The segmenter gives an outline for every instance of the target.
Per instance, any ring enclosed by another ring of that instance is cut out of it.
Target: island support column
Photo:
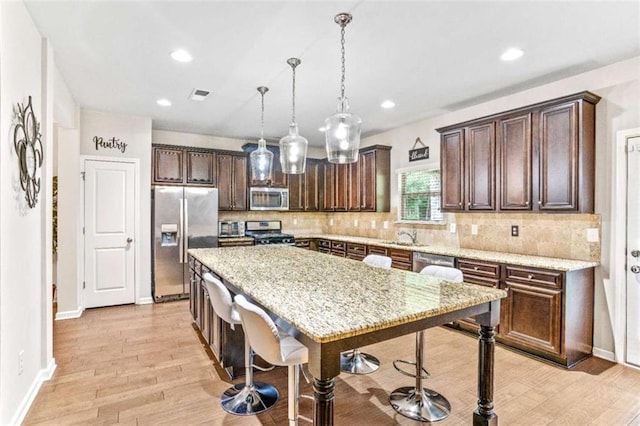
[[[314,390],[314,402],[313,413],[314,425],[323,426],[334,426],[334,393],[335,385],[334,378],[322,379],[314,378],[313,386]]]
[[[478,376],[478,405],[473,414],[473,426],[498,426],[498,417],[494,410],[493,397],[494,379],[495,330],[499,321],[500,301],[491,302],[491,311],[476,317],[476,321],[480,322],[479,341]]]

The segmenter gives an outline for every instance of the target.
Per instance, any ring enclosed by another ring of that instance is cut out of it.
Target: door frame
[[[85,273],[85,236],[83,231],[85,226],[85,181],[84,177],[86,161],[100,161],[116,163],[129,163],[134,165],[134,222],[135,226],[134,237],[134,241],[138,243],[134,245],[134,296],[135,304],[148,303],[145,301],[141,301],[141,247],[142,241],[140,241],[141,230],[140,213],[140,181],[139,177],[140,169],[140,160],[136,158],[125,158],[106,156],[80,155],[81,181],[80,208],[81,230],[80,235],[81,245],[78,255],[78,261],[80,272],[80,278],[78,284],[79,299],[81,304],[80,309],[81,312],[85,310],[85,296],[83,284],[86,280]]]
[[[610,312],[614,343],[615,361],[637,369],[637,367],[627,363],[626,354],[626,348],[627,334],[626,330],[627,318],[626,300],[627,290],[626,271],[625,267],[626,259],[626,241],[627,227],[626,223],[627,207],[627,166],[626,143],[627,139],[634,136],[640,136],[640,128],[616,131],[616,142],[614,156],[614,174],[611,189],[613,196],[612,203],[611,238],[610,267],[612,284],[605,281],[605,291],[608,299],[612,298],[612,303],[608,303]],[[625,191],[617,190],[624,187]],[[610,291],[606,292],[608,287]]]

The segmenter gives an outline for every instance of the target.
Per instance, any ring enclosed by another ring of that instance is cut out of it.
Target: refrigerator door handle
[[[184,254],[185,250],[185,242],[184,216],[183,199],[180,199],[180,209],[179,207],[180,222],[182,229],[179,229],[179,263],[183,263]]]
[[[183,241],[184,239],[183,248],[183,262],[186,263],[188,262],[188,255],[187,251],[189,247],[188,246],[188,238],[189,234],[188,229],[188,224],[189,226],[188,219],[189,216],[188,211],[188,200],[186,197],[184,200],[184,236]]]

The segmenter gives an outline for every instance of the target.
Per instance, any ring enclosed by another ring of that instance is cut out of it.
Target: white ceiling
[[[39,30],[53,45],[56,63],[78,104],[87,108],[152,117],[154,128],[255,140],[260,134],[260,96],[255,87],[265,85],[271,89],[265,96],[265,136],[275,141],[286,134],[291,117],[291,70],[285,61],[292,56],[303,59],[296,72],[296,117],[301,133],[313,145],[323,145],[323,135],[317,130],[334,110],[339,93],[340,65],[339,26],[332,20],[337,13],[347,11],[353,14],[353,22],[346,27],[346,91],[353,111],[362,117],[364,135],[370,135],[411,122],[492,99],[640,55],[640,1],[500,1],[376,1],[342,2],[298,1],[134,1],[27,1],[27,6]],[[518,46],[526,52],[519,61],[505,63],[498,56],[510,46]],[[191,63],[176,63],[168,54],[179,47],[187,50],[195,57]],[[194,88],[210,90],[211,94],[203,103],[186,99]],[[395,100],[396,108],[384,111],[379,104],[386,99]],[[156,105],[158,98],[168,98],[174,104],[169,108]]]

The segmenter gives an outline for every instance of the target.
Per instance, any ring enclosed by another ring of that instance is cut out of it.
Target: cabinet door
[[[525,285],[513,281],[505,280],[503,289],[508,290],[508,297],[502,300],[499,340],[532,353],[545,353],[557,356],[561,355],[562,314],[562,290]]]
[[[247,210],[247,157],[243,155],[234,155],[232,159],[233,168],[232,191],[233,202],[232,209],[242,211]]]
[[[303,211],[305,208],[305,175],[308,171],[309,173],[308,166],[307,164],[305,174],[300,174],[296,174],[289,176],[288,182],[289,196],[289,211]]]
[[[154,183],[177,183],[179,184],[184,182],[183,168],[184,160],[183,155],[185,150],[179,149],[154,147],[153,150],[154,161],[153,180]]]
[[[319,186],[321,181],[320,166],[318,161],[308,159],[307,162],[304,175],[302,175],[304,179],[304,207],[305,211],[320,211],[320,188]],[[296,175],[291,175],[290,178],[291,178]]]
[[[213,186],[215,183],[214,179],[215,173],[215,154],[211,152],[187,151],[186,153],[187,171],[186,180],[187,184],[193,184]]]
[[[347,165],[348,172],[347,173],[347,211],[360,211],[361,206],[360,195],[360,189],[361,185],[360,176],[360,161]]]
[[[233,174],[233,165],[232,156],[227,154],[218,154],[216,157],[216,180],[218,187],[218,206],[219,210],[232,210],[233,200],[233,194],[232,190],[233,180],[232,178]]]
[[[359,157],[359,175],[360,183],[359,187],[360,197],[360,211],[376,211],[377,207],[376,202],[377,195],[376,168],[376,151],[368,151],[370,152],[361,153]]]
[[[469,127],[467,131],[465,143],[466,157],[466,178],[467,210],[495,210],[495,127],[494,122],[477,126]]]
[[[322,163],[323,173],[323,192],[322,203],[321,207],[323,211],[333,211],[335,204],[335,164],[329,163],[325,161]]]
[[[532,210],[531,200],[532,188],[532,114],[528,113],[520,116],[498,120],[499,192],[500,190],[499,205],[500,210]]]
[[[464,129],[457,129],[441,135],[441,160],[442,210],[455,211],[464,210]]]
[[[349,188],[349,164],[335,164],[335,196],[334,211],[347,211],[348,204]]]
[[[540,109],[539,162],[539,210],[577,210],[578,178],[578,102],[571,103]]]

